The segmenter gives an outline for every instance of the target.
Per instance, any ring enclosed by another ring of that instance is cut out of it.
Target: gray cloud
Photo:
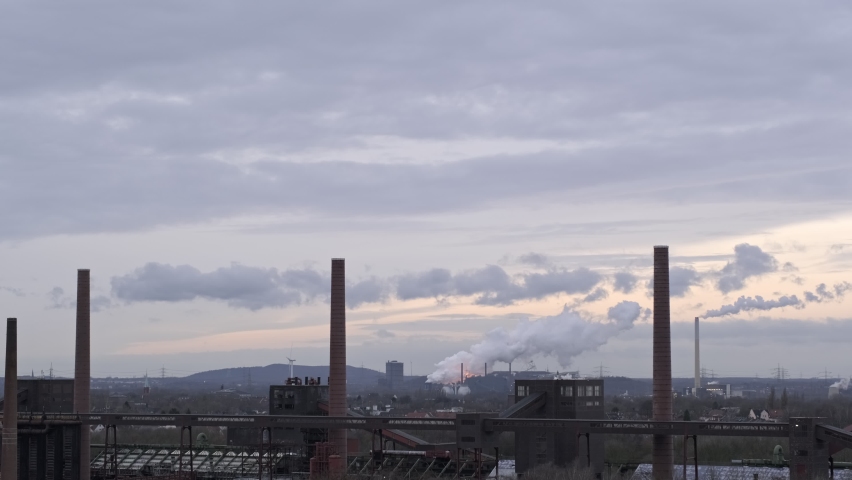
[[[0,286],[0,291],[4,291],[9,293],[18,297],[23,297],[27,295],[20,289],[12,287]]]
[[[76,300],[65,295],[64,289],[60,287],[55,287],[47,293],[49,301],[48,309],[65,309],[76,308]],[[92,312],[98,312],[104,310],[113,306],[112,300],[108,296],[99,295],[90,298],[90,308]]]
[[[709,310],[704,314],[704,318],[718,317],[738,314],[742,312],[755,311],[763,311],[790,306],[801,308],[805,304],[796,295],[786,296],[782,296],[775,300],[766,300],[760,295],[753,297],[740,296],[733,304],[725,305],[716,310]]]
[[[618,272],[613,275],[614,279],[614,283],[613,287],[615,291],[619,291],[628,294],[632,292],[635,288],[638,282],[638,277],[628,272]]]
[[[395,338],[396,336],[394,333],[386,329],[380,329],[375,332],[375,336],[381,338],[386,339],[391,338]]]
[[[330,279],[327,273],[306,269],[278,270],[274,268],[249,267],[237,264],[205,273],[189,265],[175,266],[151,262],[128,274],[111,278],[112,294],[117,298],[126,302],[162,301],[167,302],[189,301],[197,298],[224,301],[231,307],[255,310],[266,308],[281,308],[300,304],[318,299],[326,301],[329,293]],[[365,303],[382,301],[387,296],[386,287],[377,279],[372,277],[347,286],[347,304],[351,309]]]
[[[405,274],[397,278],[396,282],[397,286],[397,296],[402,300],[410,300],[410,299],[439,297],[448,295],[452,292],[453,286],[453,277],[451,272],[446,269],[433,269],[425,272]]]
[[[519,257],[519,261],[524,264],[536,267],[546,267],[551,264],[550,259],[545,255],[540,253],[530,252]]]
[[[608,292],[604,289],[599,287],[587,295],[582,299],[582,303],[589,303],[604,299],[608,297]]]
[[[469,270],[453,274],[447,269],[434,269],[424,272],[406,274],[396,278],[397,296],[403,300],[419,298],[436,298],[450,296],[467,296],[478,295],[474,303],[482,305],[509,305],[519,300],[539,299],[556,294],[573,294],[590,292],[603,278],[600,274],[586,268],[579,268],[572,270],[552,269],[544,273],[526,273],[519,275],[519,282],[514,281],[500,266],[490,265],[481,269]]]
[[[716,285],[719,290],[724,293],[739,290],[745,287],[745,281],[749,278],[759,276],[777,271],[778,269],[778,261],[771,255],[765,252],[759,247],[745,243],[734,246],[735,256],[734,260],[730,262],[718,272],[719,278]]]
[[[699,5],[673,11],[667,1],[633,6],[575,5],[508,6],[496,9],[482,3],[420,7],[379,1],[371,6],[340,6],[332,11],[315,6],[265,3],[245,28],[233,26],[234,11],[227,4],[128,6],[75,8],[58,4],[42,12],[27,6],[9,7],[0,54],[8,60],[0,86],[0,124],[4,124],[4,188],[0,190],[0,213],[6,221],[2,239],[66,233],[140,230],[286,209],[323,217],[358,215],[379,219],[464,211],[555,195],[584,202],[591,198],[689,207],[715,201],[746,208],[755,200],[808,205],[796,215],[839,210],[852,175],[844,157],[851,144],[845,123],[852,73],[829,60],[844,56],[852,35],[840,26],[845,7],[824,5],[811,10],[787,1],[772,22],[765,22],[766,3],[745,8],[728,0],[719,11],[737,11],[736,21],[707,14]],[[454,142],[462,138],[521,143],[520,152],[471,148],[446,161],[440,154],[386,154],[374,164],[376,142]],[[805,152],[819,168],[802,171],[800,160]],[[46,190],[57,200],[48,209],[40,196]],[[29,55],[18,55],[15,45],[29,45]],[[764,220],[779,223],[791,221],[787,215]],[[48,32],[32,41],[34,31]]]
[[[703,275],[691,267],[671,266],[669,272],[670,294],[673,297],[683,297],[690,293],[692,287],[699,286],[703,279]],[[653,278],[646,283],[646,287],[648,291],[648,295],[652,295],[653,291]]]
[[[852,286],[849,282],[843,282],[834,285],[832,289],[824,283],[819,284],[815,289],[815,293],[808,291],[804,292],[804,297],[807,302],[820,303],[836,299],[839,300],[843,298],[845,294]]]
[[[64,296],[64,290],[60,287],[55,287],[47,293],[50,302],[48,308],[53,309],[58,309],[71,308],[75,306],[76,302],[69,298]]]
[[[347,294],[347,303],[351,308],[355,308],[364,303],[379,303],[387,300],[389,293],[389,286],[386,282],[376,277],[369,277],[369,278],[361,280],[347,287],[346,296]]]
[[[674,297],[683,297],[689,293],[692,287],[700,285],[703,277],[696,270],[691,267],[686,267],[674,266],[670,268],[670,294]]]

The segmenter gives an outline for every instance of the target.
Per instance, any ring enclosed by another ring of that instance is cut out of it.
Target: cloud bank
[[[115,297],[128,303],[150,301],[175,302],[201,299],[224,301],[231,307],[253,310],[297,305],[319,299],[326,300],[330,292],[330,278],[329,274],[307,269],[296,269],[280,271],[274,268],[251,267],[235,264],[205,273],[189,265],[175,266],[151,262],[128,274],[111,278],[112,293]],[[364,303],[380,302],[386,297],[385,286],[374,277],[347,285],[347,306],[354,308]]]

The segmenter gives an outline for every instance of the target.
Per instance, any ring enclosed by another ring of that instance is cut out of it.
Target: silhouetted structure
[[[70,379],[54,379],[26,378],[17,380],[17,408],[19,412],[73,413],[73,387],[74,381]],[[0,403],[5,404],[5,397]]]
[[[672,421],[672,404],[671,351],[670,308],[669,263],[668,246],[654,246],[653,308],[653,421]],[[653,452],[652,456],[653,476],[655,480],[670,480],[673,476],[673,443],[671,435],[653,435]]]
[[[332,261],[331,272],[330,326],[329,412],[329,416],[343,417],[347,416],[346,391],[346,316],[345,293],[345,259],[335,257]],[[333,454],[339,455],[344,461],[347,457],[347,431],[343,429],[329,430],[329,441]]]
[[[388,388],[395,388],[403,385],[404,377],[404,363],[393,360],[386,363],[386,380]]]
[[[515,409],[506,410],[501,416],[524,418],[570,419],[605,419],[603,379],[546,380],[516,380],[515,385]],[[567,429],[563,431],[543,430],[535,431],[519,430],[515,433],[516,471],[522,473],[536,466],[551,463],[561,466],[568,466],[577,459],[581,465],[590,465],[596,474],[603,471],[604,457],[603,436],[597,435],[577,437],[576,433]]]
[[[18,479],[18,464],[17,457],[18,453],[17,412],[17,401],[10,401],[17,398],[17,318],[7,318],[4,390],[4,399],[11,400],[4,402],[3,414],[2,449],[0,472],[3,480]]]
[[[74,387],[74,413],[90,413],[90,387],[91,383],[90,352],[90,270],[79,268],[77,278],[76,331],[75,366]],[[83,428],[81,432],[80,445],[80,480],[90,480],[90,439],[91,433],[88,428]]]

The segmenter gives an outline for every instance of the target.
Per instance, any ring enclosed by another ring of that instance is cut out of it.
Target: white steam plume
[[[850,379],[848,378],[844,378],[846,379],[841,379],[837,382],[836,382],[830,386],[833,387],[839,387],[840,390],[846,390],[849,388],[850,384]]]
[[[497,328],[486,334],[484,339],[471,347],[469,351],[461,351],[436,364],[437,370],[427,377],[427,382],[446,384],[458,380],[462,362],[469,373],[482,374],[486,363],[502,362],[508,363],[518,359],[528,359],[536,355],[554,356],[563,367],[570,365],[573,358],[585,351],[592,350],[606,343],[608,339],[622,331],[631,328],[643,311],[637,302],[624,301],[608,309],[608,322],[601,323],[582,318],[580,314],[566,306],[560,314],[532,321],[524,319],[519,321],[513,329]]]
[[[802,308],[805,304],[795,295],[787,296],[783,296],[775,300],[766,300],[762,297],[758,295],[753,298],[742,296],[737,299],[733,304],[725,305],[716,310],[709,310],[704,314],[704,318],[711,318],[737,314],[745,311],[762,310],[762,311],[790,306]]]

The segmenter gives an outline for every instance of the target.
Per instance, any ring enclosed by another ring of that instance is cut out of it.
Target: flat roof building
[[[402,386],[404,381],[404,363],[394,360],[386,362],[386,380],[388,388],[396,388]]]
[[[523,414],[528,418],[574,419],[605,419],[604,398],[604,387],[602,379],[579,379],[563,380],[539,379],[537,380],[516,380],[514,401],[518,404],[533,396],[543,396],[543,403],[534,411]],[[528,431],[519,430],[515,433],[516,463],[516,472],[522,473],[536,466],[551,463],[558,466],[568,466],[577,459],[588,459],[594,472],[598,474],[603,471],[604,455],[603,437],[598,435],[587,438],[578,438],[572,433],[552,430]]]

